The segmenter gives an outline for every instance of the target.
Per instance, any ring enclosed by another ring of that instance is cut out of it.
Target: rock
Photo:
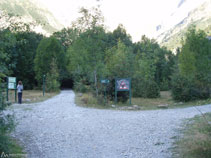
[[[6,101],[6,105],[8,105],[8,106],[12,104],[12,102],[10,101]]]
[[[27,102],[31,102],[31,99],[26,99],[23,101]]]
[[[112,109],[113,108],[117,107],[115,105],[111,105]]]
[[[84,95],[81,93],[79,93],[78,96],[81,97]]]
[[[134,110],[134,107],[132,106],[126,108],[129,110]]]
[[[133,105],[133,108],[137,109],[141,109],[140,108],[138,105]]]
[[[165,108],[163,109],[168,108],[168,104],[161,104],[156,107],[161,108]]]

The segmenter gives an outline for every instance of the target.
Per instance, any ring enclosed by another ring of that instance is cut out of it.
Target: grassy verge
[[[43,96],[43,92],[40,90],[24,90],[23,93],[23,97],[22,99],[23,103],[31,103],[40,102],[48,99],[58,94],[59,94],[59,90],[58,92],[45,92],[45,96]],[[10,90],[9,93],[9,101],[13,103],[15,102],[15,92],[12,90]]]
[[[14,157],[23,158],[21,157],[25,156],[22,148],[17,142],[17,141],[13,139],[10,135],[10,133],[14,130],[15,126],[14,121],[14,117],[10,115],[8,115],[4,116],[1,112],[0,114],[0,157]]]
[[[8,136],[7,138],[6,138],[9,144],[8,145],[9,151],[1,151],[0,154],[1,157],[10,157],[23,158],[27,157],[25,152],[23,152],[23,148],[21,147],[17,141]]]
[[[130,110],[151,110],[161,108],[179,108],[193,106],[199,105],[210,104],[211,102],[211,98],[206,100],[198,100],[190,102],[182,103],[184,102],[176,102],[173,100],[169,91],[162,91],[161,94],[160,98],[132,98],[132,105],[129,105],[129,102],[125,103],[120,103],[114,104],[116,103],[112,101],[108,101],[108,102],[105,106],[103,96],[97,99],[98,98],[94,97],[91,93],[86,93],[82,94],[80,93],[76,93],[76,104],[80,106],[87,107],[103,109],[111,109]]]
[[[207,113],[207,114],[195,117],[193,119],[189,119],[185,124],[185,126],[182,131],[182,135],[181,137],[176,139],[175,146],[174,150],[173,148],[174,157],[177,158],[210,158],[211,156],[211,113]]]

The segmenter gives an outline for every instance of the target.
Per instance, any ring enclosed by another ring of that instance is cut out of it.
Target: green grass
[[[59,94],[59,90],[58,92],[45,92],[45,96],[43,96],[43,91],[39,90],[25,90],[23,91],[23,95],[22,102],[25,103],[34,103],[44,101],[58,94]],[[13,103],[15,102],[15,92],[14,90],[10,90],[9,93],[9,101]],[[18,102],[18,99],[17,100]]]
[[[181,131],[182,135],[178,138],[175,138],[176,140],[174,144],[173,153],[173,157],[176,158],[210,158],[211,156],[211,113],[208,113],[203,115],[194,117],[193,119],[190,119],[185,122],[184,127]]]
[[[158,109],[158,106],[163,105],[167,105],[168,108],[181,108],[193,106],[209,104],[211,103],[211,98],[206,100],[198,100],[184,103],[182,102],[176,102],[172,99],[171,94],[169,91],[161,91],[161,96],[158,98],[132,98],[132,105],[129,104],[129,101],[125,103],[117,103],[116,105],[114,101],[108,101],[108,102],[105,106],[103,96],[99,97],[98,99],[95,97],[90,93],[83,93],[85,94],[76,93],[76,97],[75,101],[77,105],[85,107],[95,108],[104,109],[114,109],[133,110],[151,110]],[[136,106],[136,108],[130,108],[134,106],[135,104]],[[115,107],[112,107],[112,105],[115,105]]]
[[[11,157],[22,158],[26,157],[26,153],[23,151],[23,147],[20,145],[19,144],[17,141],[9,136],[6,136],[6,139],[8,143],[7,146],[8,144],[9,151],[0,151],[0,157]]]

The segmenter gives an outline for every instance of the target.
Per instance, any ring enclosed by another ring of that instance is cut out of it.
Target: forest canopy
[[[81,16],[69,27],[55,33],[49,37],[33,32],[30,24],[16,23],[11,22],[10,17],[4,14],[0,14],[1,18],[7,18],[10,25],[0,27],[0,75],[1,81],[5,81],[5,76],[16,76],[18,80],[22,80],[26,89],[41,88],[43,75],[47,77],[46,83],[48,91],[52,91],[59,90],[64,81],[72,81],[74,90],[82,92],[91,92],[96,96],[100,95],[103,91],[100,85],[100,79],[106,78],[111,81],[108,87],[108,92],[111,100],[114,96],[114,82],[115,78],[132,78],[132,92],[134,97],[140,97],[153,98],[160,97],[160,90],[172,90],[172,95],[175,100],[187,101],[199,98],[205,98],[210,97],[211,69],[210,65],[211,43],[204,31],[193,28],[189,29],[182,43],[182,48],[177,48],[177,55],[166,48],[161,46],[153,39],[148,38],[144,35],[140,41],[134,43],[131,37],[127,32],[123,25],[120,24],[114,31],[108,31],[104,25],[104,19],[101,12],[98,8],[87,9],[82,7],[79,12]],[[123,100],[127,99],[127,95],[121,93]]]

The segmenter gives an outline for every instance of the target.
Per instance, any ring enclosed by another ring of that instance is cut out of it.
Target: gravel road
[[[74,100],[75,95],[73,91],[62,91],[60,94],[44,102],[32,104],[23,104],[21,105],[15,104],[5,112],[10,113],[14,113],[18,124],[15,131],[12,135],[19,140],[24,145],[28,158],[170,158],[171,156],[170,148],[174,140],[173,138],[179,134],[178,129],[180,129],[183,120],[201,114],[193,107],[181,109],[153,110],[149,111],[126,111],[102,110],[79,107],[75,105]],[[198,106],[199,109],[204,113],[211,112],[211,103],[210,105]]]

